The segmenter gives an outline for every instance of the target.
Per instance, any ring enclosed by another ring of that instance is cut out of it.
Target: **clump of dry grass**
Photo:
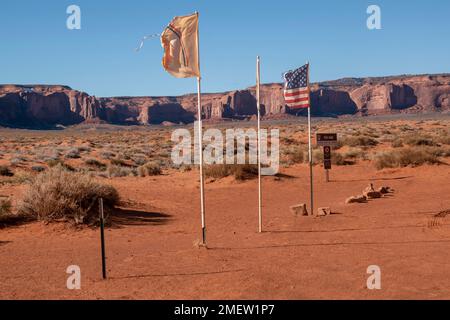
[[[10,200],[8,199],[0,199],[0,221],[4,219],[8,216],[11,212],[12,205]]]
[[[341,142],[342,145],[347,145],[351,147],[370,147],[378,145],[379,143],[378,141],[371,137],[363,135],[358,135],[356,136],[348,136],[344,138]]]
[[[91,158],[89,158],[84,161],[86,165],[102,170],[104,170],[106,169],[106,165],[103,163],[95,159]]]
[[[6,166],[0,166],[0,176],[12,177],[15,174]]]
[[[162,172],[161,167],[158,162],[152,161],[151,161],[137,168],[139,176],[143,177],[148,176],[152,176],[161,175]]]
[[[411,166],[416,167],[425,164],[436,164],[440,163],[439,158],[437,155],[426,148],[401,148],[397,149],[376,154],[374,158],[374,163],[377,169],[389,168],[404,167]]]
[[[126,167],[118,165],[109,165],[107,168],[107,173],[108,177],[112,178],[114,177],[118,177],[135,176],[136,174],[136,169],[134,168]]]
[[[213,165],[205,166],[204,171],[205,176],[209,178],[220,179],[229,176],[234,176],[235,179],[241,181],[251,179],[257,177],[258,173],[258,169],[257,165],[245,164],[232,165],[228,164],[215,164]]]
[[[61,166],[56,166],[43,173],[35,177],[18,207],[18,214],[30,217],[46,222],[61,221],[67,221],[77,224],[94,224],[98,219],[98,209],[97,204],[99,198],[103,198],[104,202],[105,208],[109,209],[114,207],[118,203],[119,199],[118,193],[114,187],[95,182],[91,177],[78,173],[69,172]]]

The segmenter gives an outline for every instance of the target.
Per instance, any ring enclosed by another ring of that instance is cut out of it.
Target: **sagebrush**
[[[103,198],[105,208],[107,212],[117,204],[119,200],[119,195],[115,188],[109,185],[98,183],[89,176],[79,173],[71,172],[58,165],[45,172],[38,175],[34,178],[24,196],[22,201],[19,205],[18,210],[19,214],[32,217],[38,220],[47,222],[58,221],[68,221],[78,224],[93,224],[98,221],[98,202],[99,198]]]

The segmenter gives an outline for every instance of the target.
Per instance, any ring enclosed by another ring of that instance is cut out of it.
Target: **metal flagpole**
[[[308,128],[309,154],[310,176],[310,193],[311,211],[310,215],[314,215],[314,198],[313,177],[313,163],[312,146],[312,142],[311,121],[311,103],[309,100],[308,111]],[[309,91],[309,62],[307,62],[307,85]]]
[[[200,181],[201,203],[201,211],[202,233],[202,244],[206,246],[206,228],[205,209],[204,186],[203,160],[203,144],[202,139],[203,141],[202,124],[202,111],[201,88],[201,76],[197,77],[198,101],[198,115],[199,149],[199,161]],[[197,43],[198,65],[200,71],[200,58],[199,35],[199,28],[197,28]],[[196,12],[197,17],[200,15]]]
[[[259,228],[259,233],[262,233],[262,191],[261,168],[261,126],[260,119],[261,115],[260,108],[260,58],[261,57],[257,56],[257,82],[256,86],[257,104],[257,110],[258,116],[257,114],[258,136],[258,196]]]

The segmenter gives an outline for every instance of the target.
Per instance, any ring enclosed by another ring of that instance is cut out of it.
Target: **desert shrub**
[[[204,171],[205,177],[219,179],[229,176],[233,176],[237,180],[245,180],[255,178],[258,174],[258,169],[257,165],[245,164],[240,165],[218,164],[211,165],[205,166]]]
[[[440,163],[439,158],[436,154],[434,154],[427,148],[403,148],[394,150],[380,153],[375,155],[374,159],[374,163],[377,169],[390,168],[411,166],[416,167],[425,164],[435,164]]]
[[[132,161],[133,161],[135,165],[140,166],[144,165],[147,161],[147,158],[144,156],[134,156],[133,158],[132,156]]]
[[[0,199],[0,220],[1,220],[8,216],[11,212],[12,205],[10,200],[8,199]]]
[[[15,174],[6,166],[0,166],[0,176],[4,176],[9,177],[13,176]]]
[[[85,164],[87,164],[89,166],[95,167],[101,169],[105,169],[106,167],[107,166],[103,163],[95,159],[90,158],[85,160]]]
[[[126,166],[128,165],[125,160],[118,158],[113,158],[115,159],[111,159],[111,164],[117,166]]]
[[[351,147],[365,147],[374,146],[378,145],[379,142],[371,137],[361,135],[357,136],[348,136],[343,139],[342,143],[343,145],[347,145]]]
[[[204,167],[204,171],[205,177],[218,179],[226,177],[231,175],[232,169],[232,165],[220,164],[215,164],[213,165],[209,165]]]
[[[257,165],[245,164],[243,165],[238,165],[234,166],[234,170],[233,174],[235,179],[238,180],[244,180],[251,179],[257,176],[258,174],[258,169]]]
[[[37,172],[41,172],[45,171],[46,168],[42,166],[33,166],[32,165],[31,170]]]
[[[27,159],[23,157],[13,157],[10,161],[10,162],[12,166],[16,166],[22,163],[27,161]]]
[[[162,172],[161,167],[158,162],[152,161],[141,166],[137,168],[139,176],[143,177],[148,176],[153,176],[160,175]]]
[[[43,173],[35,177],[26,192],[22,201],[19,205],[18,210],[19,214],[36,218],[38,220],[49,222],[58,221],[68,221],[77,224],[94,224],[98,219],[98,199],[103,197],[105,208],[109,209],[115,206],[119,199],[118,193],[114,187],[98,183],[88,176],[78,173],[74,173],[66,170],[61,166],[56,166]]]
[[[52,168],[56,166],[61,166],[65,169],[69,171],[75,171],[75,168],[65,163],[61,160],[52,160],[54,159],[46,161],[46,164],[50,167],[48,168]]]
[[[436,141],[441,144],[450,145],[450,133],[449,133],[446,135],[444,134],[436,138]]]
[[[397,139],[393,140],[391,145],[392,145],[393,148],[399,148],[404,146],[403,144],[403,140],[401,139]]]
[[[107,160],[112,158],[116,156],[116,154],[110,151],[105,151],[101,153],[100,156],[101,158],[106,159],[107,159]]]
[[[79,149],[77,148],[72,148],[74,149],[70,149],[66,154],[65,157],[71,159],[76,159],[81,158]]]
[[[286,158],[287,156],[288,163],[293,163],[293,164],[297,163],[301,163],[305,162],[305,158],[304,153],[305,153],[305,149],[304,147],[294,146],[285,151]]]
[[[410,146],[435,146],[436,144],[432,139],[432,138],[420,136],[417,136],[413,137],[409,137],[404,140],[405,143]]]
[[[365,158],[366,152],[363,150],[359,148],[349,148],[344,154],[343,152],[343,157],[347,159],[352,159]]]
[[[134,176],[137,174],[135,169],[134,168],[126,167],[115,165],[110,165],[107,167],[107,171],[108,177],[112,178],[115,177],[119,177]]]

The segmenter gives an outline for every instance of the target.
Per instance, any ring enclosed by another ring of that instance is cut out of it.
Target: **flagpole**
[[[201,204],[201,212],[202,234],[202,244],[206,246],[206,226],[205,209],[204,186],[203,158],[203,151],[202,114],[201,86],[201,76],[197,77],[198,101],[198,130],[199,134],[198,136],[199,142],[198,140],[199,148],[199,160],[200,182]],[[198,63],[199,71],[200,69],[200,58],[199,35],[199,28],[197,28],[197,41]],[[199,14],[200,13],[195,12],[198,18]]]
[[[314,198],[313,177],[313,162],[312,145],[311,114],[311,101],[309,101],[308,108],[308,132],[309,152],[309,156],[310,178],[310,195],[311,215],[314,215]],[[307,62],[307,85],[309,91],[309,62]]]
[[[261,115],[260,108],[260,58],[261,57],[257,56],[257,83],[256,87],[257,105],[257,115],[258,137],[258,202],[259,224],[259,233],[262,233],[262,189],[261,166],[261,126],[260,119]]]

